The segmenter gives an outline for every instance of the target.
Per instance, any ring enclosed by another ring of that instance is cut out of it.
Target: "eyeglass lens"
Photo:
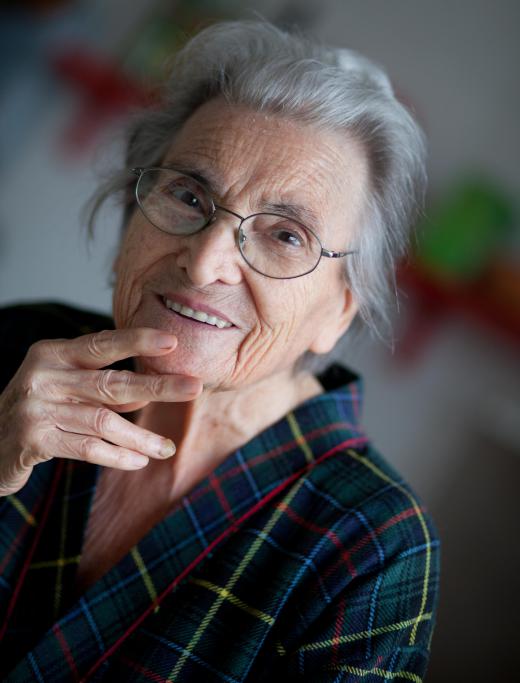
[[[321,253],[321,245],[315,235],[306,227],[291,219],[277,214],[259,213],[242,220],[239,248],[244,258],[253,269],[269,277],[280,278],[297,277],[311,271],[318,263]],[[205,188],[194,179],[171,169],[144,169],[137,183],[137,198],[142,211],[151,223],[164,232],[176,235],[187,235],[194,234],[208,224],[214,210],[212,199]]]

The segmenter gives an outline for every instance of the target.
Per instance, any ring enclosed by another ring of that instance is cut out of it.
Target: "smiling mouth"
[[[167,308],[184,317],[222,329],[233,327],[233,324],[229,322],[212,315],[210,315],[203,311],[195,310],[179,303],[163,297],[163,303]]]

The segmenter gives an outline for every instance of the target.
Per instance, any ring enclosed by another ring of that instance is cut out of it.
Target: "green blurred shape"
[[[433,208],[428,217],[419,227],[417,258],[420,263],[444,278],[467,281],[476,278],[506,242],[514,229],[514,211],[513,206],[506,196],[489,182],[472,179],[460,183],[449,195],[446,199]]]

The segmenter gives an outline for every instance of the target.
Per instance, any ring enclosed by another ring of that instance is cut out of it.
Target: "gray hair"
[[[421,208],[426,184],[424,135],[408,110],[395,97],[390,81],[382,69],[356,52],[318,45],[295,33],[289,33],[263,21],[235,21],[215,24],[195,35],[174,57],[159,107],[145,111],[134,120],[128,132],[126,157],[127,169],[113,174],[94,196],[89,221],[90,231],[99,206],[110,195],[126,188],[125,222],[134,207],[129,190],[128,167],[160,165],[175,135],[198,106],[219,95],[230,103],[276,114],[329,130],[344,131],[358,140],[365,151],[369,164],[370,178],[363,218],[353,235],[345,235],[346,248],[357,251],[345,259],[346,279],[358,308],[356,323],[363,322],[382,339],[391,340],[390,303],[398,303],[394,268],[406,252],[410,226]]]

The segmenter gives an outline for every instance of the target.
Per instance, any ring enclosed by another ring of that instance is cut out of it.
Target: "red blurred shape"
[[[411,360],[422,350],[429,339],[447,316],[463,316],[496,333],[516,347],[520,347],[520,270],[517,263],[510,263],[505,260],[496,260],[489,265],[479,278],[469,283],[443,279],[415,264],[402,266],[398,273],[398,281],[409,297],[410,303],[406,328],[400,342],[396,347],[397,356],[404,360]]]
[[[71,48],[60,52],[51,59],[51,64],[57,76],[70,85],[77,91],[82,99],[82,104],[77,116],[66,130],[63,141],[67,150],[73,152],[82,151],[90,145],[102,129],[131,109],[152,105],[154,100],[154,91],[131,79],[117,64],[100,58],[80,48]]]

